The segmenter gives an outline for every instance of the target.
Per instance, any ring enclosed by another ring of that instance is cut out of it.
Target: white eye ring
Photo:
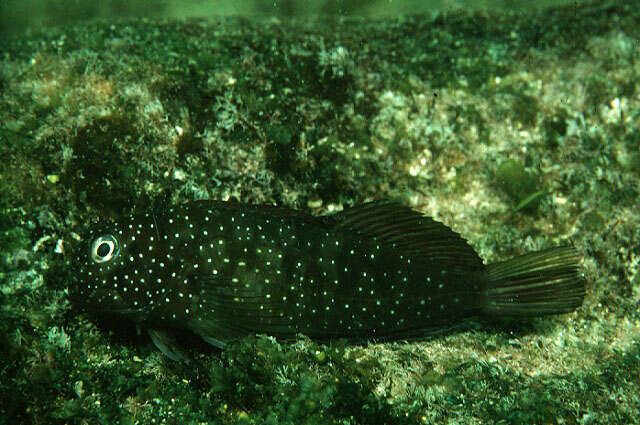
[[[101,263],[109,261],[113,259],[117,255],[119,246],[118,240],[114,236],[110,235],[104,235],[99,237],[94,240],[91,246],[91,258],[97,263]]]

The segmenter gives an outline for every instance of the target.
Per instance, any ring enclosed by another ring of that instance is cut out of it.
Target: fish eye
[[[110,235],[104,235],[95,239],[92,244],[91,249],[91,256],[94,261],[98,263],[101,263],[109,261],[115,257],[118,251],[119,246],[118,241],[114,236]]]

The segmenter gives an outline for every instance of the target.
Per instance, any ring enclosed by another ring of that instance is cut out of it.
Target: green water
[[[402,14],[431,13],[458,9],[495,10],[528,10],[568,4],[581,4],[582,0],[541,0],[534,2],[527,0],[312,0],[305,1],[291,0],[197,0],[193,1],[179,0],[148,0],[128,1],[118,0],[96,1],[63,0],[59,1],[39,0],[3,0],[0,4],[0,30],[14,33],[43,26],[53,26],[66,25],[94,19],[112,19],[138,17],[155,18],[209,18],[221,16],[301,17],[311,19],[332,16],[385,17]]]

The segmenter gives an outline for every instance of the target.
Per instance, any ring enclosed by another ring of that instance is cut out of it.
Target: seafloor
[[[174,424],[234,423],[277,424],[386,424],[419,423],[476,424],[631,424],[640,422],[640,87],[640,11],[634,1],[597,2],[591,5],[552,9],[532,14],[451,12],[434,17],[414,16],[381,20],[329,20],[313,23],[278,20],[162,21],[95,22],[29,33],[0,40],[0,423],[23,424]],[[584,255],[582,263],[588,292],[584,305],[573,314],[522,321],[477,321],[463,331],[424,341],[346,347],[341,341],[326,347],[303,338],[285,345],[263,335],[234,345],[223,353],[194,344],[195,366],[167,360],[145,339],[118,325],[97,325],[71,305],[67,291],[73,269],[67,248],[93,220],[200,198],[278,204],[320,214],[362,201],[385,198],[399,200],[444,222],[467,238],[485,260],[495,261],[535,249],[571,243]]]

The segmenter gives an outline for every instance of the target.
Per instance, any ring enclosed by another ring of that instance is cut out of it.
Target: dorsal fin
[[[415,211],[408,207],[393,201],[376,201],[349,208],[329,217],[335,221],[334,225],[338,228],[354,232],[360,235],[373,238],[386,245],[390,245],[402,251],[429,261],[436,261],[467,270],[478,270],[484,267],[481,259],[465,239],[445,225]]]

